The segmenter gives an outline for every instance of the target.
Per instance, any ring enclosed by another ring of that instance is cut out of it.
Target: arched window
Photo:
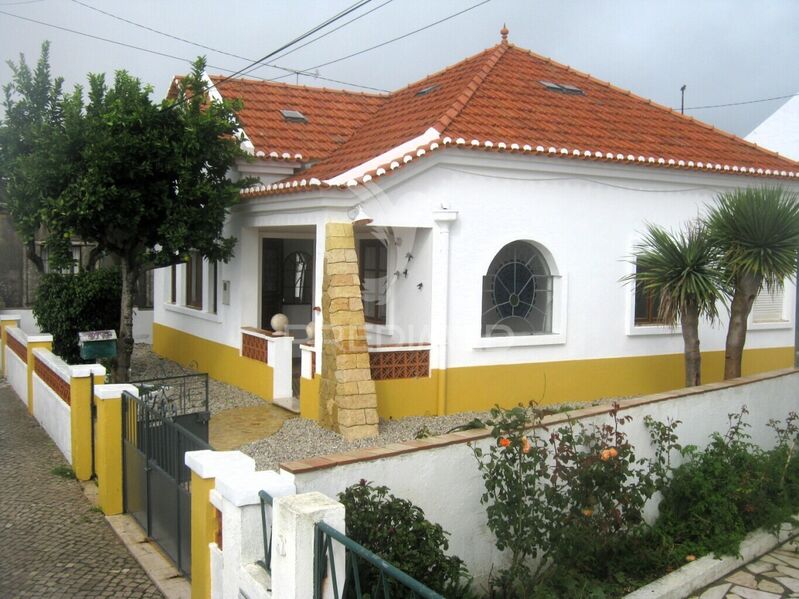
[[[553,279],[550,268],[542,252],[528,241],[515,241],[503,247],[493,259],[483,280],[482,325],[482,337],[547,334],[552,332],[553,294]]]

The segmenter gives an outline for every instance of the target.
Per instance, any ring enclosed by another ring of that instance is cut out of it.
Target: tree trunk
[[[737,276],[735,283],[735,287],[730,310],[730,318],[726,340],[725,363],[724,380],[741,377],[741,371],[743,351],[746,339],[748,319],[754,300],[761,287],[762,276],[748,274]]]
[[[45,267],[44,263],[42,259],[36,252],[36,246],[35,241],[31,239],[26,244],[26,255],[29,260],[33,263],[39,274],[45,274]]]
[[[133,306],[134,296],[138,274],[138,270],[132,268],[125,258],[120,263],[122,282],[120,324],[117,346],[117,357],[114,378],[115,383],[127,382],[134,343],[133,334]]]
[[[701,362],[700,343],[698,331],[699,315],[698,309],[694,304],[686,307],[681,316],[681,320],[682,334],[684,342],[684,360],[685,382],[685,387],[697,386],[701,384]]]

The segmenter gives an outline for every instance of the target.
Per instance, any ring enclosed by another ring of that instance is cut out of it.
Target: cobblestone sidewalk
[[[76,481],[51,473],[54,468],[65,463],[64,458],[35,420],[29,416],[22,403],[10,387],[0,378],[0,518],[0,595],[3,599],[54,598],[64,599],[161,598],[161,594],[109,527],[102,514],[93,510]]]
[[[778,599],[799,596],[799,543],[795,540],[781,545],[771,552],[737,570],[694,595],[690,599]]]

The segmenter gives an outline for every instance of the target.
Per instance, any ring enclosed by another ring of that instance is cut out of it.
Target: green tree
[[[764,287],[769,290],[781,288],[786,277],[790,277],[795,273],[797,252],[799,248],[799,203],[797,194],[778,187],[763,187],[738,189],[719,194],[705,219],[711,242],[719,249],[721,265],[727,285],[732,289],[729,325],[726,340],[724,379],[740,377],[749,314],[756,297]]]
[[[636,272],[622,279],[641,286],[645,292],[657,294],[660,299],[658,315],[664,323],[673,326],[680,322],[684,344],[685,386],[701,385],[701,358],[698,328],[700,318],[705,317],[712,321],[718,316],[717,301],[723,298],[715,252],[702,223],[690,223],[675,233],[671,233],[660,227],[650,224],[642,241],[636,245],[632,262],[636,265]]]
[[[185,261],[192,249],[213,262],[231,258],[236,239],[222,235],[228,209],[236,202],[242,182],[234,183],[226,175],[236,159],[244,154],[239,146],[237,118],[239,103],[209,101],[203,78],[204,59],[196,60],[191,74],[181,79],[176,96],[157,104],[150,99],[152,89],[122,70],[116,73],[112,87],[107,84],[103,75],[89,75],[88,101],[79,86],[70,94],[61,94],[59,81],[50,81],[46,47],[33,77],[23,61],[15,68],[12,85],[6,87],[6,118],[0,125],[0,160],[10,162],[2,174],[9,180],[8,190],[10,213],[25,240],[35,233],[33,223],[46,228],[51,251],[66,260],[66,247],[73,236],[97,244],[97,251],[111,255],[120,268],[122,286],[115,381],[126,381],[133,345],[132,329],[133,297],[138,279],[149,269]],[[46,106],[45,115],[31,122],[25,105]],[[43,171],[51,167],[57,170],[52,176]],[[27,83],[28,79],[41,82],[37,85]]]

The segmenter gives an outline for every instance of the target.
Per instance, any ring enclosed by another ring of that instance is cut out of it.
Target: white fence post
[[[315,523],[322,521],[343,532],[345,525],[345,509],[342,504],[318,492],[313,492],[275,499],[274,521],[274,539],[272,561],[272,599],[296,599],[313,597],[314,571],[314,549]],[[333,546],[337,586],[341,594],[345,580],[345,549],[341,544],[334,542]],[[326,580],[324,580],[322,598],[329,599],[333,597],[332,575],[328,564]]]
[[[251,599],[265,598],[271,583],[268,576],[255,562],[264,559],[264,552],[259,491],[264,490],[274,498],[295,493],[295,487],[291,478],[273,471],[218,474],[215,489],[211,494],[212,503],[222,512],[222,542],[221,559],[218,551],[211,550],[211,586],[213,599],[239,599],[241,591]]]

